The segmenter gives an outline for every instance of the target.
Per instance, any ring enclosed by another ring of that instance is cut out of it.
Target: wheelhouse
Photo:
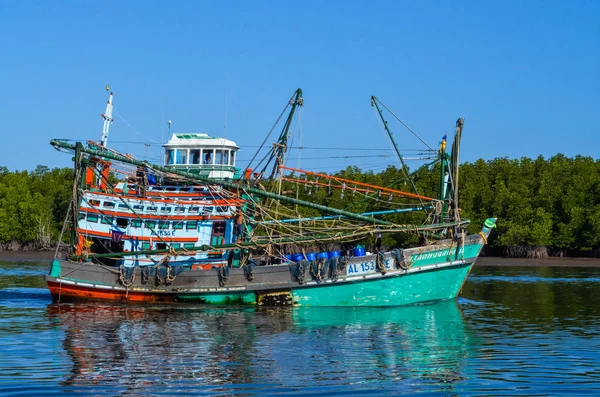
[[[162,146],[165,148],[165,166],[208,177],[221,179],[228,178],[234,178],[239,170],[234,166],[239,148],[234,142],[223,138],[215,138],[203,133],[175,133],[167,143]]]

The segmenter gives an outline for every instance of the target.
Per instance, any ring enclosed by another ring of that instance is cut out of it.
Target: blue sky
[[[501,1],[427,1],[303,1],[299,2],[231,1],[22,1],[0,0],[0,70],[3,148],[0,163],[12,170],[33,169],[38,163],[53,167],[70,165],[70,156],[56,152],[48,143],[51,138],[100,139],[107,83],[115,93],[115,119],[108,145],[146,157],[144,145],[119,143],[161,141],[166,120],[173,120],[173,132],[206,132],[214,136],[225,136],[224,122],[227,117],[227,136],[243,147],[238,159],[249,159],[296,88],[303,88],[305,105],[294,130],[301,131],[304,146],[383,150],[303,150],[300,166],[330,172],[349,164],[379,170],[397,160],[369,155],[390,154],[388,141],[370,106],[369,97],[374,94],[432,145],[437,145],[443,133],[452,133],[457,117],[465,117],[462,160],[551,156],[560,153],[598,157],[600,102],[600,1]],[[390,117],[390,125],[402,149],[422,149],[415,139]],[[150,146],[149,158],[160,158],[160,146]],[[351,159],[335,159],[344,155],[368,156]]]

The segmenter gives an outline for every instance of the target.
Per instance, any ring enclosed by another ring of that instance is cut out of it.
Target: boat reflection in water
[[[463,379],[462,368],[474,339],[465,327],[461,313],[455,299],[428,305],[405,306],[391,309],[387,308],[303,308],[293,311],[294,329],[299,334],[314,334],[317,338],[303,338],[308,346],[312,346],[311,350],[303,350],[308,360],[298,360],[298,365],[305,363],[331,369],[341,370],[348,382],[358,382],[371,379],[398,381],[422,378],[451,383]],[[307,357],[313,357],[312,363]]]
[[[387,384],[389,388],[401,382],[414,389],[415,384],[430,381],[445,384],[446,389],[464,377],[462,370],[473,340],[465,328],[456,300],[431,305],[390,308],[328,308],[224,309],[190,305],[172,306],[126,306],[83,304],[52,304],[48,306],[48,315],[51,322],[65,331],[63,347],[73,364],[70,373],[65,375],[63,387],[101,387],[104,392],[127,391],[140,392],[167,388],[170,393],[200,391],[211,393],[239,393],[266,387],[270,393],[288,391],[290,387],[330,387],[355,389],[362,384]]]

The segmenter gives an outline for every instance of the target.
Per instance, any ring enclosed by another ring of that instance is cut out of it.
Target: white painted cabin
[[[162,146],[165,148],[165,166],[186,171],[208,177],[213,178],[223,179],[227,178],[231,179],[235,177],[238,170],[235,166],[236,157],[240,148],[233,141],[223,138],[215,138],[203,133],[175,133],[167,143]]]

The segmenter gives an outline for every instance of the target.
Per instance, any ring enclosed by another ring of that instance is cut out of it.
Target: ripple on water
[[[181,305],[53,304],[46,290],[27,277],[42,275],[42,265],[22,271],[0,264],[0,268],[12,270],[0,274],[0,285],[9,281],[12,286],[0,288],[0,394],[7,395],[168,395],[242,396],[257,395],[320,396],[394,396],[399,394],[432,396],[475,395],[569,396],[579,394],[600,395],[600,315],[598,295],[585,273],[540,273],[501,268],[497,278],[486,269],[480,275],[476,268],[465,286],[458,305],[454,302],[399,308],[236,309]],[[558,277],[555,281],[532,280]],[[588,275],[593,278],[598,274],[592,271]]]

